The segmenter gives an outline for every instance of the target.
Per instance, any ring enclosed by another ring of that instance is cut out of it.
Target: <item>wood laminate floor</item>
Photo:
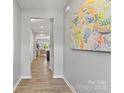
[[[32,78],[28,80],[21,80],[21,81],[18,86],[14,93],[72,93],[68,86],[66,84],[63,79],[53,79],[52,76],[52,72],[49,70],[46,59],[44,58],[46,57],[40,57],[36,58],[34,61],[33,59],[32,68]]]

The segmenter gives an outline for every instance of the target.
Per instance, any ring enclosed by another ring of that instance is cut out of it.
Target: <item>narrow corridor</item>
[[[16,90],[14,93],[72,93],[68,86],[66,84],[63,79],[53,79],[52,76],[52,72],[49,70],[47,62],[45,57],[39,57],[35,59],[32,63],[32,78],[27,80],[21,80],[21,81]]]

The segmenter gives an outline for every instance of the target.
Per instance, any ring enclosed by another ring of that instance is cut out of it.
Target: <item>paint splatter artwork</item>
[[[110,13],[111,5],[111,1],[109,0],[86,0],[86,1],[82,3],[80,7],[75,11],[71,17],[71,48],[74,49],[88,50],[99,51],[106,51],[110,52],[111,50],[111,11]]]

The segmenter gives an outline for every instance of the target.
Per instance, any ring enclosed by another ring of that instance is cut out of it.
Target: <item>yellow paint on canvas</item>
[[[76,14],[78,16],[79,20],[80,20],[83,15],[83,13],[82,9],[79,9]]]
[[[94,3],[95,0],[88,0],[83,4],[90,4]]]
[[[87,26],[90,30],[91,32],[94,28],[94,24],[92,23],[90,24],[87,25]]]
[[[93,15],[97,14],[96,13],[96,10],[92,7],[87,7],[89,13]]]
[[[101,12],[98,12],[98,17],[101,19],[99,20],[104,20],[105,16],[105,15],[103,11],[99,11]]]
[[[73,26],[73,30],[76,34],[77,33],[81,32],[81,28],[79,27]]]

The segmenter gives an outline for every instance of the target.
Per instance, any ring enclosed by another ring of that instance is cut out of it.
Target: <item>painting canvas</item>
[[[85,0],[75,11],[71,16],[71,48],[74,49],[86,50],[101,51],[106,51],[110,52],[111,50],[111,11],[110,13],[111,5],[111,1],[109,0]]]

